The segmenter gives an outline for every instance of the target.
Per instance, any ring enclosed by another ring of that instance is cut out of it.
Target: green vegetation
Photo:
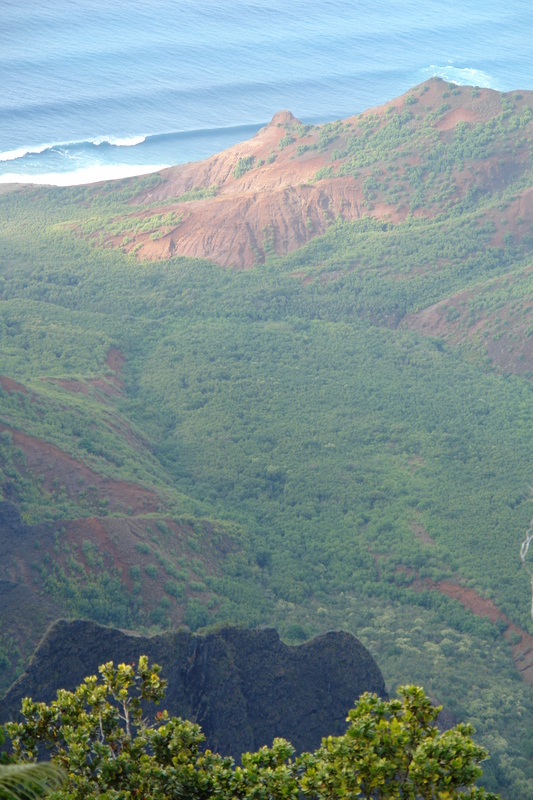
[[[473,727],[464,723],[440,734],[436,726],[438,711],[418,686],[400,687],[398,700],[385,701],[367,692],[348,715],[349,728],[344,736],[324,738],[322,748],[294,759],[294,748],[284,739],[275,739],[272,746],[242,755],[241,766],[235,766],[233,759],[199,749],[205,738],[196,724],[158,712],[151,726],[143,716],[142,701],[159,703],[164,696],[165,681],[160,678],[157,664],[149,668],[146,656],[141,656],[137,669],[123,663],[115,670],[112,661],[98,668],[102,679],[92,675],[72,693],[61,689],[51,706],[25,698],[22,707],[24,722],[5,725],[18,760],[33,759],[44,744],[54,762],[66,770],[68,782],[54,797],[75,800],[97,796],[107,798],[138,796],[145,798],[189,797],[194,798],[271,798],[275,800],[295,800],[302,795],[319,800],[336,800],[340,798],[374,798],[378,800],[403,797],[421,800],[437,797],[444,799],[498,800],[474,784],[483,774],[480,766],[488,752],[472,742]]]
[[[289,134],[286,134],[285,136],[281,138],[278,144],[279,148],[282,150],[286,147],[294,143],[296,139]]]
[[[195,187],[176,198],[176,202],[186,202],[208,198],[216,196],[217,186],[212,186],[208,188]]]
[[[34,800],[61,788],[63,781],[63,774],[60,769],[49,764],[27,764],[0,766],[0,795],[7,800]]]
[[[478,740],[493,753],[485,772],[490,789],[516,800],[533,796],[533,749],[527,724],[533,710],[532,687],[521,682],[502,630],[438,591],[440,580],[454,580],[493,602],[514,623],[532,634],[529,579],[520,566],[519,545],[529,522],[533,447],[531,273],[533,241],[530,224],[513,210],[520,191],[531,184],[529,147],[531,111],[504,98],[493,122],[457,125],[442,141],[435,126],[450,109],[445,103],[427,111],[422,90],[417,102],[382,115],[363,115],[353,126],[337,123],[298,133],[304,147],[332,154],[322,177],[360,176],[366,204],[392,201],[413,210],[439,206],[433,220],[410,215],[401,223],[364,217],[353,223],[329,215],[327,232],[284,258],[273,254],[273,230],[264,228],[266,262],[246,271],[224,270],[206,261],[178,258],[152,263],[98,244],[101,231],[134,234],[136,227],[177,222],[135,200],[161,176],[88,188],[26,190],[0,196],[0,373],[14,381],[0,388],[0,498],[16,502],[28,522],[62,526],[77,518],[133,519],[146,542],[132,544],[132,560],[119,566],[104,549],[66,550],[71,533],[58,534],[57,553],[32,552],[28,565],[40,590],[69,613],[127,627],[160,628],[183,621],[194,630],[210,623],[275,624],[285,638],[297,642],[333,626],[356,632],[375,656],[391,689],[400,683],[420,682],[459,720],[475,719]],[[496,185],[461,193],[459,176],[503,151],[508,164],[522,158],[520,170],[503,169]],[[28,655],[2,619],[0,677],[14,674]],[[104,494],[111,482],[132,484],[154,495],[152,510]],[[54,475],[54,446],[91,472],[80,485]],[[443,301],[443,334],[425,336],[415,330],[421,311]],[[105,362],[112,348],[126,358],[120,373]],[[178,525],[185,543],[173,551]],[[35,440],[50,448],[34,454]]]
[[[296,149],[296,156],[300,156],[307,152],[312,150],[316,150],[319,146],[315,143],[311,144],[299,145]]]
[[[35,800],[61,788],[65,783],[66,775],[60,767],[55,764],[45,763],[9,763],[10,759],[3,752],[0,758],[0,797],[4,800]],[[0,729],[0,746],[4,744],[5,738],[2,729]]]
[[[255,156],[246,156],[239,159],[233,171],[233,177],[237,179],[253,168],[255,163]]]
[[[125,235],[127,240],[122,243],[127,244],[133,236],[142,233],[149,233],[154,232],[158,234],[158,238],[173,228],[178,227],[184,216],[175,212],[170,212],[166,214],[158,213],[146,216],[130,215],[116,219],[112,217],[105,218],[97,217],[89,220],[81,225],[81,229],[85,235],[99,231],[112,236]]]

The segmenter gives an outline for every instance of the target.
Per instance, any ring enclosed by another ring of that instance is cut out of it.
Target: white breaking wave
[[[98,146],[103,144],[107,144],[118,147],[132,147],[143,143],[147,137],[143,135],[138,136],[124,137],[117,137],[105,136],[89,140],[84,140],[65,142],[48,143],[40,145],[0,152],[0,162],[12,161],[23,158],[28,155],[38,155],[50,150],[57,148],[66,148],[75,146],[88,145]]]
[[[166,164],[157,165],[97,165],[68,172],[45,173],[32,175],[16,173],[5,173],[0,175],[0,184],[6,184],[16,183],[61,186],[71,186],[125,178],[148,174],[158,171],[172,165]]]
[[[89,142],[97,146],[106,143],[110,145],[120,147],[124,146],[125,147],[135,146],[142,143],[146,140],[146,136],[139,135],[141,136],[123,137],[125,138],[113,137],[104,137],[92,140]]]
[[[427,75],[425,76],[440,77],[448,81],[461,85],[468,85],[477,86],[481,88],[490,88],[500,90],[494,79],[489,75],[480,70],[473,68],[461,68],[450,65],[432,65],[422,71]]]
[[[24,157],[29,154],[40,154],[55,146],[52,144],[45,144],[34,148],[30,147],[26,148],[21,148],[8,151],[0,152],[0,162],[16,160]]]

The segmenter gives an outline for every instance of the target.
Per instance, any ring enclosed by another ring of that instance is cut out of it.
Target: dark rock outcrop
[[[168,685],[163,706],[173,715],[185,717],[199,723],[206,735],[208,748],[238,758],[242,752],[254,750],[280,736],[288,738],[299,752],[316,748],[324,735],[344,733],[347,713],[361,693],[371,691],[386,696],[384,680],[371,655],[355,637],[345,631],[329,632],[298,646],[283,644],[275,630],[251,630],[227,628],[202,636],[180,631],[145,637],[83,621],[58,621],[48,632],[37,649],[27,670],[11,687],[0,704],[0,721],[17,718],[23,697],[50,702],[59,688],[74,689],[87,675],[96,674],[99,664],[112,660],[117,664],[135,662],[142,653],[162,666]]]

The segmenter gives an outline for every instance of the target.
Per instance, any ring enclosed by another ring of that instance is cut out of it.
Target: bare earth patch
[[[10,393],[18,391],[28,395],[28,390],[21,384],[6,376],[0,376],[0,386],[6,391]]]
[[[435,128],[444,131],[452,130],[460,122],[474,123],[480,121],[479,115],[471,109],[467,108],[457,108],[447,114],[439,121],[435,124]]]
[[[415,591],[426,590],[436,590],[459,602],[477,616],[486,617],[493,623],[500,620],[506,623],[507,627],[503,635],[510,641],[512,634],[521,640],[511,646],[513,661],[524,682],[533,685],[533,636],[528,633],[512,622],[508,618],[496,605],[492,600],[483,597],[473,589],[462,586],[456,582],[444,580],[436,583],[429,579],[418,580],[412,582],[412,587]]]
[[[100,499],[107,499],[109,511],[129,510],[132,515],[155,512],[159,505],[159,500],[154,493],[136,484],[105,477],[95,472],[54,445],[16,430],[1,426],[0,430],[8,430],[12,433],[13,444],[25,453],[26,467],[42,480],[42,485],[46,492],[53,494],[57,486],[64,487],[67,497],[75,500],[81,491]]]
[[[527,283],[530,279],[533,268],[528,267],[522,271],[494,280],[447,298],[416,313],[405,316],[401,323],[402,327],[417,331],[425,335],[442,338],[451,344],[466,343],[500,371],[520,375],[533,372],[533,302],[529,288],[525,284],[522,297],[499,303],[494,311],[482,307],[481,303],[476,303],[477,299],[485,296],[490,299],[491,294],[521,281]]]
[[[423,544],[431,546],[435,546],[435,542],[433,538],[428,534],[424,526],[411,521],[410,526],[417,537]]]

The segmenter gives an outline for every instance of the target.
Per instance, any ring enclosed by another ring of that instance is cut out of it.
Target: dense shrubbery
[[[237,179],[247,172],[253,168],[255,160],[255,156],[246,156],[239,159],[233,171],[233,177]]]
[[[344,736],[324,738],[322,748],[294,759],[294,748],[281,738],[253,753],[243,753],[239,767],[231,759],[201,748],[204,738],[198,725],[160,712],[151,726],[143,715],[142,702],[158,702],[164,697],[165,681],[159,677],[160,668],[148,665],[146,657],[141,657],[136,671],[131,665],[120,665],[116,670],[111,662],[100,667],[101,680],[92,675],[73,692],[61,690],[50,706],[25,698],[22,708],[24,722],[5,725],[13,744],[15,756],[20,761],[36,758],[40,747],[45,747],[67,776],[68,784],[53,795],[57,799],[81,800],[97,796],[103,798],[161,798],[178,797],[195,798],[296,800],[303,795],[317,800],[410,798],[414,800],[459,798],[477,800],[498,800],[473,784],[482,776],[479,764],[487,758],[487,752],[472,742],[473,727],[463,724],[439,734],[435,723],[440,708],[434,708],[420,687],[400,687],[398,700],[385,701],[375,695],[364,694],[347,718],[350,724]]]

